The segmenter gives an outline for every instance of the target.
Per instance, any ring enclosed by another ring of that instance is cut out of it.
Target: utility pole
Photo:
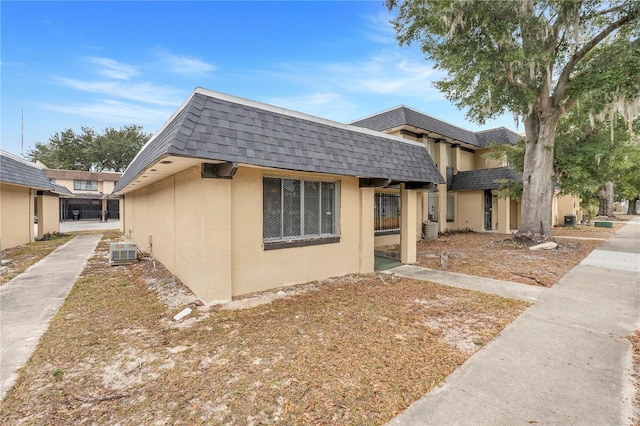
[[[24,111],[22,107],[21,112],[21,156],[24,157]]]

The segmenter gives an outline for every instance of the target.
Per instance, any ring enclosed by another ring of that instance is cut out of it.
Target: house
[[[399,106],[355,121],[349,124],[393,135],[419,143],[425,146],[442,175],[446,178],[446,183],[437,184],[437,192],[424,193],[420,201],[418,216],[421,222],[437,222],[438,231],[443,232],[447,230],[468,229],[477,232],[495,231],[506,234],[519,226],[521,215],[521,205],[519,200],[502,199],[492,195],[492,190],[498,189],[502,180],[515,180],[522,179],[503,161],[492,160],[486,156],[492,145],[515,144],[522,137],[516,133],[504,128],[500,128],[477,132],[469,131],[445,122],[406,106]],[[397,236],[385,229],[377,227],[377,245],[397,243]],[[393,191],[380,189],[378,197],[398,196]]]
[[[40,238],[45,234],[59,231],[58,199],[61,189],[53,186],[49,181],[40,167],[5,151],[0,150],[0,240],[1,248],[5,249],[28,243]],[[34,227],[34,216],[37,216],[37,226]]]
[[[115,185],[123,174],[116,172],[95,172],[47,168],[43,163],[37,163],[42,166],[47,177],[51,182],[68,190],[60,196],[60,220],[71,220],[75,218],[80,219],[95,219],[99,220],[118,219],[120,210],[119,197],[112,195]]]
[[[121,231],[161,262],[205,302],[228,300],[249,293],[351,273],[366,273],[374,271],[374,210],[376,189],[397,188],[400,211],[400,254],[403,262],[416,262],[416,230],[419,194],[445,182],[423,144],[385,134],[203,89],[198,88],[139,152],[116,185],[114,194],[122,196]]]

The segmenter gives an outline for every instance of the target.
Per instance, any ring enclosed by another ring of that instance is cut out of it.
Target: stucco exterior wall
[[[359,271],[360,253],[360,192],[358,178],[340,178],[339,218],[338,222],[340,243],[272,250],[264,250],[262,243],[262,178],[264,171],[256,168],[240,168],[233,179],[232,200],[232,246],[233,296],[235,296],[285,285],[300,283]],[[314,178],[313,174],[285,173],[284,177]],[[367,209],[373,217],[373,203]],[[327,176],[314,176],[322,179]]]
[[[461,149],[459,149],[459,152],[457,168],[458,171],[466,171],[473,170],[475,166],[475,154]]]
[[[475,232],[484,232],[484,191],[457,191],[456,208],[456,219],[450,228],[461,229],[469,228]]]
[[[569,194],[563,195],[556,194],[552,204],[552,225],[556,226],[560,226],[564,225],[564,215],[576,215],[578,224],[582,218],[582,213],[580,207],[580,198]]]
[[[5,249],[28,243],[34,241],[34,202],[33,191],[29,188],[19,186],[0,183],[0,243],[1,249]]]
[[[360,190],[357,178],[335,178],[339,183],[338,227],[341,240],[337,243],[301,247],[265,250],[262,241],[262,174],[277,175],[281,173],[258,168],[240,167],[232,179],[202,179],[198,168],[194,167],[139,190],[124,196],[122,230],[144,250],[150,253],[183,281],[204,302],[228,300],[234,296],[351,273],[373,271],[373,229],[366,233],[367,224],[362,225],[363,209],[370,216],[369,225],[373,226],[373,191]],[[283,177],[314,178],[313,174],[287,173]]]
[[[56,232],[60,232],[60,221],[59,202],[59,198],[56,196],[46,194],[44,195],[38,195],[36,199],[38,215],[37,234],[37,238],[40,239],[44,234]]]
[[[502,160],[496,160],[484,157],[489,150],[490,149],[483,149],[475,151],[475,165],[474,169],[484,169],[502,167],[506,166],[507,164],[506,158]]]

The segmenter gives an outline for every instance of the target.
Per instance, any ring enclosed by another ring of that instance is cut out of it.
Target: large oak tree
[[[591,0],[515,0],[497,1],[475,0],[387,0],[388,9],[397,13],[393,22],[400,44],[419,43],[423,51],[436,67],[447,71],[448,76],[435,84],[458,107],[468,109],[468,117],[480,123],[508,112],[523,121],[526,136],[523,183],[521,234],[536,234],[551,238],[551,212],[555,181],[553,162],[556,131],[560,118],[584,96],[595,90],[606,93],[593,113],[597,113],[606,108],[617,108],[630,122],[637,109],[628,106],[637,106],[640,90],[640,0],[595,1]]]
[[[124,171],[144,144],[151,136],[144,132],[140,126],[128,125],[118,129],[106,128],[103,133],[96,133],[93,129],[86,127],[81,127],[81,132],[77,133],[71,129],[67,129],[50,137],[47,143],[36,142],[35,147],[27,152],[27,157],[32,161],[39,160],[49,168],[90,171],[114,171],[119,172]]]

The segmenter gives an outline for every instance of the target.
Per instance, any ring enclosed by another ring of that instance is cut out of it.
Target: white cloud
[[[347,117],[353,116],[356,111],[356,106],[345,97],[336,93],[325,92],[323,93],[318,92],[310,94],[297,96],[269,98],[266,102],[270,104],[311,115],[323,118],[342,122]]]
[[[133,83],[128,83],[116,81],[86,81],[60,77],[56,79],[62,85],[78,90],[86,92],[112,96],[139,102],[160,105],[179,105],[182,92],[169,86],[162,86],[147,82]]]
[[[134,124],[146,126],[153,128],[159,128],[170,116],[174,109],[173,107],[164,109],[147,107],[131,103],[118,101],[109,99],[102,99],[90,104],[70,104],[58,105],[48,104],[44,105],[45,108],[62,113],[76,115],[93,118],[98,118],[105,123],[118,124]]]
[[[207,74],[216,70],[216,67],[200,59],[171,53],[164,49],[158,49],[157,54],[160,59],[164,64],[164,67],[166,71],[190,77],[198,77]]]
[[[366,25],[365,36],[371,41],[384,44],[397,44],[396,34],[392,24],[390,22],[392,18],[391,14],[385,11],[382,11],[375,15],[368,15],[364,17],[364,20]]]
[[[135,66],[124,64],[112,59],[101,57],[89,57],[88,61],[93,64],[98,66],[95,70],[95,72],[109,78],[120,80],[128,80],[139,73]]]
[[[444,77],[442,72],[436,70],[421,57],[414,58],[404,55],[382,53],[362,61],[358,61],[338,63],[297,63],[284,65],[277,71],[273,73],[272,77],[291,81],[315,92],[335,92],[360,94],[379,95],[386,95],[396,97],[414,97],[422,99],[443,99],[431,83]]]

